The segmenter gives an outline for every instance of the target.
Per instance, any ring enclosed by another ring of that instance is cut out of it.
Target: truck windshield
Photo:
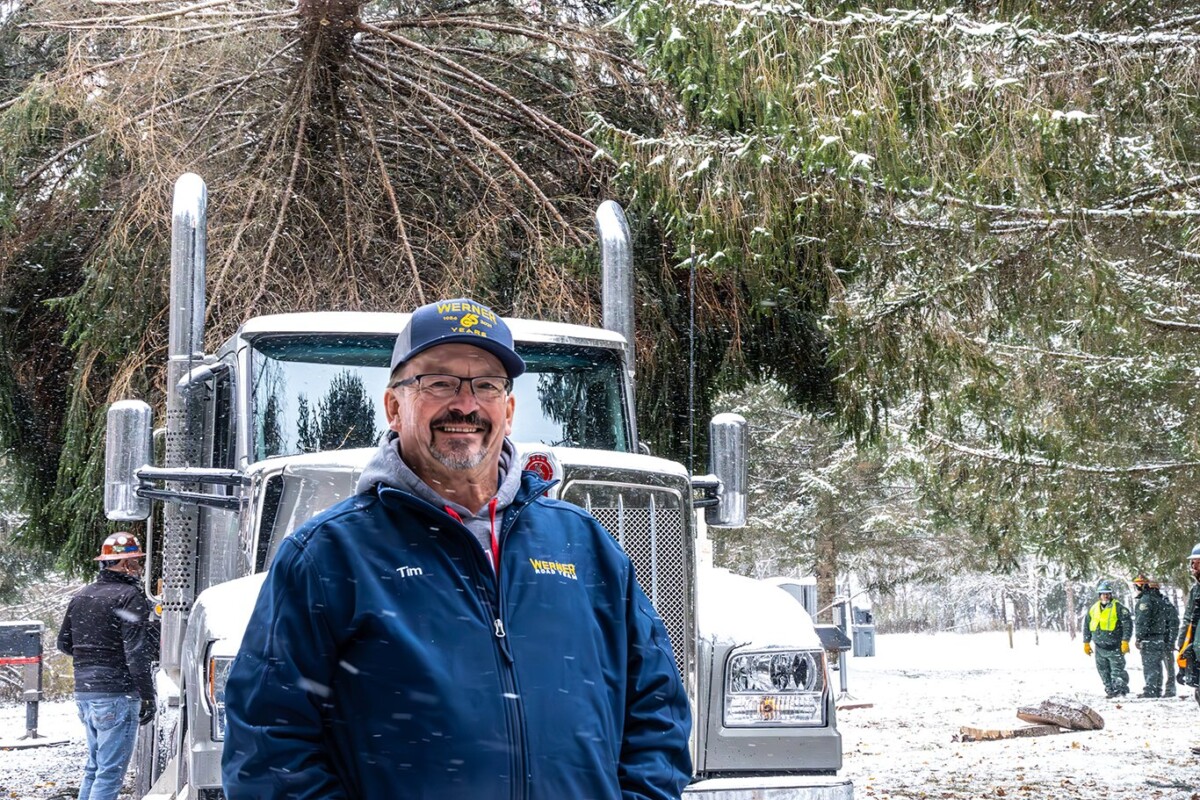
[[[251,380],[255,460],[276,456],[375,445],[387,431],[382,405],[394,337],[381,335],[293,334],[261,336],[252,341]],[[512,437],[520,441],[625,452],[630,448],[623,393],[624,377],[618,352],[609,349],[568,344],[518,344],[517,349],[528,365],[528,371],[516,380],[513,392],[517,402]]]

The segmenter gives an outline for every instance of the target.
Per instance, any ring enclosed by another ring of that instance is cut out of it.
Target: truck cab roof
[[[386,334],[396,336],[406,323],[410,315],[406,313],[368,312],[333,312],[323,311],[276,314],[254,317],[243,324],[236,335],[249,340],[263,335],[297,333]],[[504,317],[515,341],[535,343],[552,342],[568,342],[623,350],[626,346],[625,338],[618,333],[601,328],[573,324]]]

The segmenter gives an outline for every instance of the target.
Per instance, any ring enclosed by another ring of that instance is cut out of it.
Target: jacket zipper
[[[436,510],[453,519],[474,546],[470,547],[477,564],[483,565],[474,580],[476,591],[486,609],[492,614],[494,636],[502,680],[503,698],[512,702],[512,712],[506,714],[512,750],[512,779],[510,796],[515,800],[525,800],[528,796],[528,784],[531,779],[526,749],[526,725],[522,699],[516,683],[513,657],[503,619],[503,586],[500,580],[500,559],[504,543],[526,503],[515,499],[505,511],[504,520],[495,551],[496,566],[492,569],[474,536],[456,515],[410,495],[411,502]],[[480,577],[487,574],[494,583],[495,592],[491,592]]]
[[[516,682],[514,660],[508,642],[501,612],[496,615],[496,635],[507,661],[508,669],[504,671],[507,697],[512,698],[511,736],[513,744],[513,771],[514,777],[511,794],[512,800],[522,800],[528,796],[527,788],[532,777],[529,770],[526,743],[526,723],[523,707],[523,700]],[[506,511],[496,546],[496,579],[498,612],[504,608],[504,586],[501,580],[501,555],[504,550],[504,543],[524,504],[513,502]]]
[[[493,570],[477,544],[474,536],[456,515],[443,510],[457,522],[474,546],[470,548],[475,554],[476,562],[484,567],[475,577],[476,590],[484,606],[491,614],[498,661],[498,672],[501,676],[502,697],[505,702],[507,724],[512,750],[511,770],[512,776],[510,797],[514,800],[524,800],[528,795],[527,788],[530,777],[527,762],[525,724],[523,702],[516,683],[513,655],[509,643],[503,617],[503,585],[500,579],[500,556],[503,551],[502,544],[524,505],[514,502],[505,513],[505,520],[494,551],[495,565]],[[494,583],[494,592],[490,590],[481,577],[486,574]]]

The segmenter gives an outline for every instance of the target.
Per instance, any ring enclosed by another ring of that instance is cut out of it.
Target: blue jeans
[[[136,695],[97,693],[76,693],[76,702],[79,716],[86,730],[88,750],[88,758],[77,800],[116,800],[120,791],[126,770],[134,749],[137,734],[140,698]]]

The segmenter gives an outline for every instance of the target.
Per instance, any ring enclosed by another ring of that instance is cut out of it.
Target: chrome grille
[[[672,488],[574,479],[568,479],[561,495],[562,499],[585,508],[614,536],[631,558],[640,584],[663,620],[671,640],[676,662],[681,674],[686,676],[691,659],[693,631],[691,566],[692,556],[689,528],[684,515],[687,496]]]

